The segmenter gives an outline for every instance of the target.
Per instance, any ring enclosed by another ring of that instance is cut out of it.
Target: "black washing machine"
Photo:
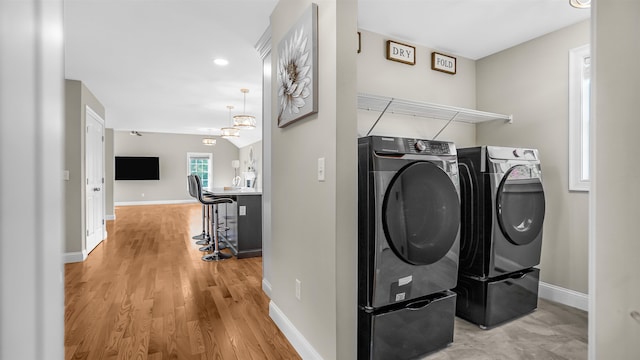
[[[460,174],[462,222],[459,281],[456,289],[457,299],[456,315],[483,327],[488,328],[531,312],[537,307],[539,269],[533,267],[540,263],[543,224],[545,212],[545,198],[542,183],[542,174],[537,150],[533,149],[487,146],[459,149],[458,154]]]
[[[409,359],[441,348],[452,342],[456,294],[448,290],[456,286],[458,265],[460,214],[458,167],[455,144],[447,142],[376,136],[359,138],[359,172],[358,201],[359,205],[358,300],[359,309],[358,324],[358,359]]]

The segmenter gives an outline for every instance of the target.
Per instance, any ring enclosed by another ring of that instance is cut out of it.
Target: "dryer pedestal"
[[[360,308],[358,314],[358,360],[413,359],[441,349],[453,342],[455,303],[456,294],[450,291],[446,291],[436,294],[407,302],[389,309],[376,311],[369,313]]]
[[[458,285],[454,290],[457,294],[456,316],[478,325],[482,328],[490,328],[500,324],[530,313],[537,308],[539,275],[539,268],[530,268],[525,270],[519,271],[493,278],[483,280],[459,274]]]

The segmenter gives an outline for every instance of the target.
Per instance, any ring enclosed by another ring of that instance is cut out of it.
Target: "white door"
[[[86,106],[86,127],[85,150],[86,188],[86,249],[87,253],[91,252],[105,237],[104,209],[104,150],[103,144],[104,138],[104,121],[92,110]]]

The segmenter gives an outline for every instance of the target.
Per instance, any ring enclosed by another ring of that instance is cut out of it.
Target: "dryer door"
[[[408,263],[416,265],[428,265],[436,262],[446,255],[453,245],[458,233],[460,221],[460,207],[457,189],[452,180],[441,168],[430,162],[414,162],[399,170],[390,183],[385,194],[382,211],[382,219],[384,232],[390,247],[399,258]]]
[[[515,245],[524,245],[533,242],[542,230],[545,211],[545,201],[543,189],[537,165],[517,165],[508,170],[500,184],[497,193],[497,216],[500,228],[507,239]]]

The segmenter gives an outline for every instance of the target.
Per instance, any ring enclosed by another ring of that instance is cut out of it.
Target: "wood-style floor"
[[[200,260],[201,255],[191,237],[201,231],[201,209],[199,205],[181,205],[135,206],[116,208],[116,221],[107,222],[108,238],[91,253],[85,262],[65,265],[65,359],[153,359],[300,359],[298,355],[268,316],[268,299],[261,290],[262,270],[261,258],[231,259],[216,263],[206,263]]]

